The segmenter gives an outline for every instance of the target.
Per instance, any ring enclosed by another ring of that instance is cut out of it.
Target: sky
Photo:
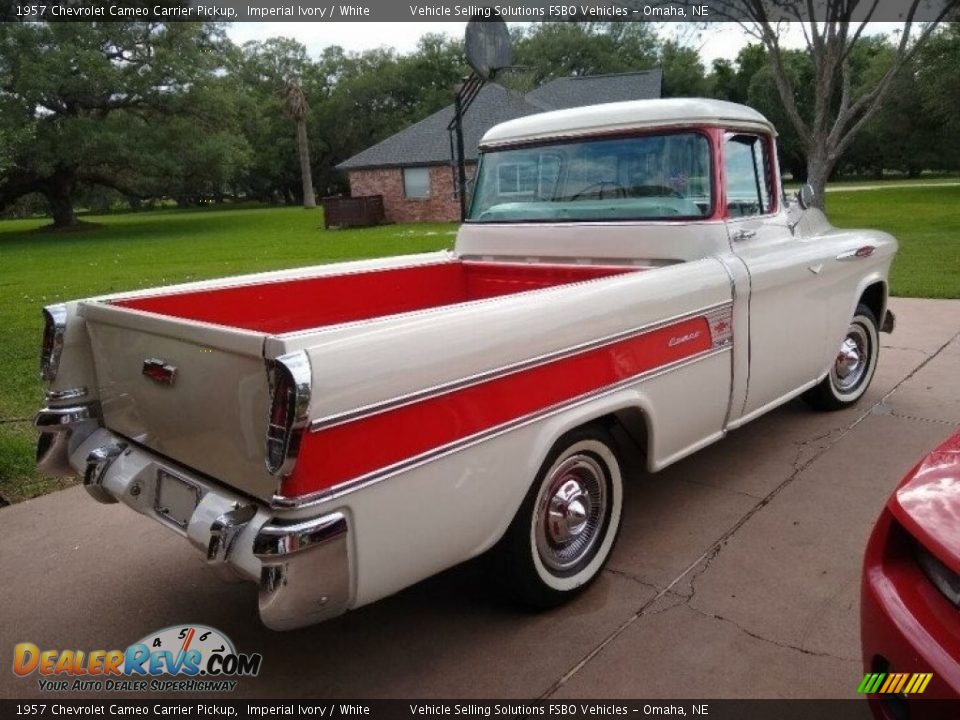
[[[298,23],[233,23],[227,31],[232,40],[238,44],[251,40],[261,40],[276,36],[286,36],[300,41],[315,58],[325,46],[337,44],[350,51],[360,51],[385,46],[394,48],[402,53],[413,51],[420,36],[429,33],[440,33],[462,38],[467,22],[390,22],[322,23],[306,22]],[[679,38],[691,46],[699,49],[702,61],[707,69],[715,58],[735,59],[740,50],[754,39],[735,23],[714,23],[697,37],[690,37],[690,23],[658,23],[661,34]],[[805,48],[804,36],[798,23],[790,23],[782,35],[782,46],[789,48]],[[899,23],[870,23],[867,34],[892,31]],[[512,26],[525,23],[508,23]]]

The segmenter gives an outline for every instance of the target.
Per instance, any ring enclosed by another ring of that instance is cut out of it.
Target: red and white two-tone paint
[[[493,552],[501,579],[523,600],[543,607],[560,602],[590,585],[609,555],[621,521],[624,454],[642,453],[648,471],[657,471],[798,394],[824,410],[857,402],[870,383],[878,359],[878,332],[893,325],[886,307],[888,271],[897,243],[883,232],[835,230],[821,213],[782,196],[772,124],[750,108],[716,101],[678,99],[611,104],[532,116],[497,126],[483,138],[471,211],[451,251],[312,267],[92,298],[47,308],[43,359],[49,405],[38,414],[40,468],[52,474],[79,473],[93,496],[104,502],[120,501],[188,538],[214,566],[260,583],[260,616],[273,628],[308,624],[376,600],[480,553]]]

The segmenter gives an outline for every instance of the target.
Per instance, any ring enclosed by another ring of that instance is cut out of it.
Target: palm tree
[[[288,80],[281,92],[285,113],[296,123],[297,131],[298,151],[301,171],[304,208],[316,208],[316,202],[313,188],[306,123],[306,119],[309,108],[304,91],[298,80]]]

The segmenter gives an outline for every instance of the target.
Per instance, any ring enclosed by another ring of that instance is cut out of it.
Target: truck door
[[[740,417],[750,415],[780,401],[815,379],[825,356],[826,301],[821,274],[827,263],[827,249],[815,242],[794,239],[779,198],[773,139],[763,134],[728,132],[725,136],[723,152],[723,195],[726,206],[727,225],[733,251],[746,264],[750,277],[749,326],[749,385]],[[732,414],[733,421],[739,416],[734,407]]]

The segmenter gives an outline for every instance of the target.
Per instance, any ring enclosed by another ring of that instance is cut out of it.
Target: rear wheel
[[[619,529],[622,506],[622,483],[621,466],[612,438],[603,427],[592,425],[574,430],[560,439],[549,454],[496,552],[497,565],[509,590],[522,602],[540,608],[554,607],[580,592],[597,577],[610,554]]]
[[[857,307],[855,315],[839,348],[829,372],[823,381],[803,395],[804,400],[816,410],[838,410],[852,405],[860,399],[868,388],[876,369],[879,352],[878,322],[872,311],[868,306],[862,304]]]

